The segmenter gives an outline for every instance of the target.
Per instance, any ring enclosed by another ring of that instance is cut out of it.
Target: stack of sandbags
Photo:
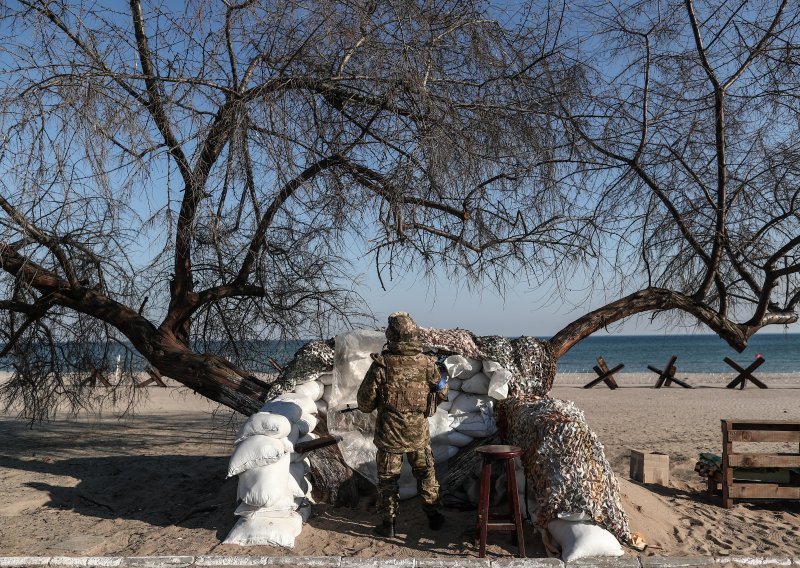
[[[438,407],[448,412],[448,442],[454,449],[451,453],[457,453],[457,449],[468,445],[476,438],[483,438],[496,433],[493,407],[494,401],[503,399],[507,394],[507,383],[511,375],[496,363],[491,361],[482,361],[458,355],[453,355],[444,360],[444,365],[448,373],[449,394],[448,401]]]
[[[251,416],[240,428],[229,464],[228,477],[239,475],[237,497],[240,503],[235,512],[240,518],[225,539],[225,544],[254,545],[273,545],[293,548],[295,538],[300,534],[304,520],[308,517],[311,486],[307,479],[308,461],[294,451],[293,444],[304,439],[313,439],[311,432],[317,425],[315,401],[297,392],[279,395],[265,404],[258,413]]]

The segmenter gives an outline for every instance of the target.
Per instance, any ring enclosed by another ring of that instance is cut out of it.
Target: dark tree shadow
[[[161,455],[157,456],[113,456],[69,459],[49,462],[18,459],[0,455],[0,467],[18,469],[58,476],[68,476],[80,480],[73,488],[39,482],[30,482],[25,485],[49,494],[50,501],[46,505],[52,508],[71,510],[81,515],[101,519],[119,519],[140,521],[158,527],[176,526],[214,530],[222,541],[236,519],[233,514],[236,500],[236,479],[225,479],[228,459],[224,457]]]

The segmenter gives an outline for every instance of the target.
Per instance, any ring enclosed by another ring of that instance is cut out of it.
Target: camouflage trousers
[[[392,453],[377,449],[378,481],[377,485],[378,495],[377,509],[383,519],[394,519],[397,515],[399,495],[399,480],[402,463],[403,453]],[[439,486],[435,473],[435,464],[431,448],[428,446],[419,450],[405,453],[417,482],[417,489],[422,501],[423,510],[427,513],[435,511],[438,507],[439,493]]]

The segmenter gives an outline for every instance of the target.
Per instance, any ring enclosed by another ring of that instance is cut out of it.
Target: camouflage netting
[[[535,338],[522,336],[512,340],[498,336],[486,336],[476,338],[481,352],[481,359],[495,361],[499,363],[505,368],[512,372],[513,378],[509,385],[509,397],[526,395],[546,396],[552,387],[556,372],[556,361],[553,355],[549,342]]]
[[[270,400],[281,394],[294,391],[297,385],[316,380],[321,374],[333,371],[334,361],[334,343],[332,339],[327,341],[312,341],[302,346],[294,355],[291,361],[284,367],[276,380],[271,384],[266,399]]]
[[[633,545],[627,519],[621,504],[619,484],[605,456],[603,447],[589,427],[583,413],[573,402],[541,397],[510,398],[500,402],[497,408],[498,425],[507,442],[525,449],[522,459],[530,493],[537,505],[534,523],[541,528],[546,528],[550,521],[564,515],[584,515],[600,526],[610,531],[622,543]]]

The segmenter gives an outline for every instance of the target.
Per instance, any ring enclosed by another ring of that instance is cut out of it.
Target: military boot
[[[440,529],[444,526],[445,522],[445,517],[437,510],[426,512],[428,520],[430,529],[435,531]]]
[[[394,519],[384,519],[382,522],[374,527],[373,532],[376,535],[388,538],[395,538],[395,523]]]

